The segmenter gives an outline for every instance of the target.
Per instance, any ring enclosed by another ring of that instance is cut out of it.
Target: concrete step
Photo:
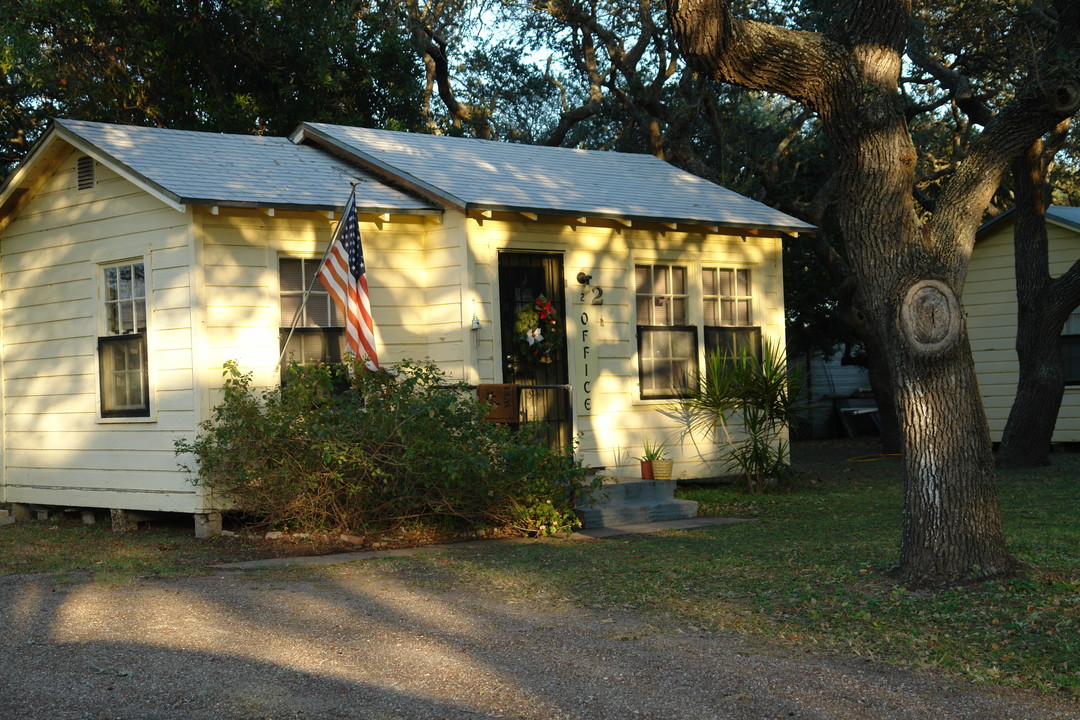
[[[617,478],[605,480],[602,487],[594,493],[592,505],[583,504],[575,510],[585,529],[685,519],[696,517],[698,502],[674,499],[674,494],[676,483],[672,481],[661,481]]]
[[[644,502],[613,505],[599,505],[592,507],[579,507],[575,511],[585,529],[594,529],[604,527],[616,527],[626,525],[693,518],[697,516],[698,502],[689,500],[671,500],[664,502]]]
[[[605,480],[602,486],[594,495],[595,505],[618,505],[626,503],[648,502],[653,501],[663,502],[673,500],[676,483],[672,481],[665,481],[630,479],[615,478]]]

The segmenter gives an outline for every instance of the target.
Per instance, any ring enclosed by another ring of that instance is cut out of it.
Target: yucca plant
[[[693,391],[679,402],[682,416],[691,430],[712,433],[722,431],[725,446],[720,452],[720,459],[737,468],[748,492],[761,493],[788,475],[790,460],[785,431],[790,424],[810,408],[803,395],[805,379],[801,369],[788,367],[784,350],[779,344],[765,343],[760,360],[746,349],[736,354],[724,352],[712,354],[706,359],[706,370],[699,378]],[[742,439],[735,440],[727,424],[736,414],[741,422]]]

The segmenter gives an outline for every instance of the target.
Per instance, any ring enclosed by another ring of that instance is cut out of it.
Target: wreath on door
[[[561,347],[563,340],[558,322],[551,302],[542,293],[533,303],[522,308],[517,314],[514,328],[519,354],[528,361],[536,363],[551,363],[557,350]]]

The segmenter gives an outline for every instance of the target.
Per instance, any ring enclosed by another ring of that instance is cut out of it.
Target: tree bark
[[[1064,394],[1065,376],[1060,347],[1060,335],[1069,315],[1080,302],[1080,260],[1058,279],[1052,279],[1049,270],[1049,250],[1045,215],[1048,204],[1046,178],[1047,165],[1053,154],[1044,152],[1042,141],[1036,141],[1025,154],[1014,162],[1013,170],[1016,181],[1016,204],[1014,212],[1014,248],[1017,304],[1017,328],[1016,349],[1019,365],[1018,388],[1003,434],[998,456],[998,467],[1029,468],[1048,464],[1054,430]]]
[[[839,219],[855,280],[854,305],[863,313],[872,342],[884,350],[904,439],[904,513],[899,578],[912,585],[1005,576],[1018,568],[1005,546],[990,436],[976,380],[960,295],[977,225],[1010,159],[1080,106],[1078,85],[1065,83],[1053,88],[1036,85],[1021,93],[989,124],[945,188],[931,222],[917,216],[912,194],[916,156],[898,89],[902,55],[910,24],[911,2],[899,0],[863,0],[852,5],[835,35],[795,31],[732,17],[725,0],[668,0],[672,24],[688,62],[721,81],[788,95],[816,112],[837,156]]]

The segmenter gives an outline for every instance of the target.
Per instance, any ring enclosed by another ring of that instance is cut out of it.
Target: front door
[[[565,447],[571,442],[571,427],[564,299],[565,294],[562,257],[554,254],[503,252],[499,256],[500,310],[503,376],[504,382],[518,385],[522,422],[532,424],[556,446]]]

